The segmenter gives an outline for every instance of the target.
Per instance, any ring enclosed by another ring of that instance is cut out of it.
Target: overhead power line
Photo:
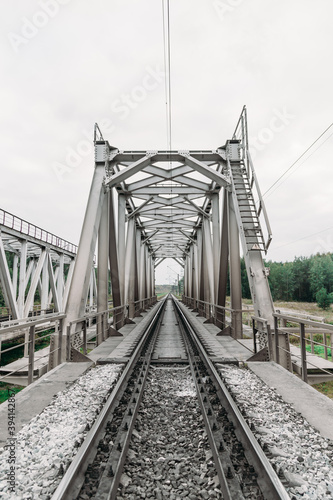
[[[303,158],[306,153],[316,144],[333,125],[333,121],[320,135],[292,164],[267,190],[263,193],[262,197],[263,197],[285,176],[295,165],[295,164],[299,162],[301,158]],[[316,150],[323,144],[331,137],[331,135],[321,144],[320,144]]]
[[[325,229],[317,232],[295,240],[291,242],[287,243],[286,243],[275,248],[275,250],[276,250],[285,246],[287,246],[300,241],[303,240],[307,239],[313,236],[315,236],[322,233],[327,231],[333,229],[333,226],[330,227]]]
[[[167,137],[167,147],[171,152],[172,142],[172,123],[171,100],[171,53],[170,30],[170,9],[169,0],[162,0],[163,22],[163,31],[164,53],[164,60],[165,82],[165,95],[166,115]]]

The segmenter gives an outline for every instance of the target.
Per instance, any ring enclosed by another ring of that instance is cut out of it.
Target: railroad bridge
[[[256,359],[274,360],[291,370],[290,348],[287,332],[276,329],[279,321],[283,327],[287,321],[279,318],[274,309],[268,282],[268,269],[262,260],[272,240],[272,232],[249,150],[246,107],[244,107],[234,131],[224,145],[213,150],[173,151],[123,151],[111,145],[103,136],[97,124],[94,130],[95,166],[79,244],[76,246],[4,211],[0,211],[0,283],[6,304],[2,316],[2,341],[25,334],[24,355],[28,357],[28,346],[45,318],[55,330],[51,338],[51,350],[45,350],[44,363],[49,353],[49,369],[68,359],[85,359],[81,346],[96,336],[97,346],[110,335],[119,335],[119,329],[156,302],[154,271],[165,259],[174,259],[184,270],[183,303],[220,329],[220,335],[243,339],[245,327],[247,336],[254,337],[254,352]],[[243,326],[243,314],[240,259],[242,251],[253,303],[252,316],[253,329]],[[306,379],[305,344],[299,368]],[[35,291],[39,291],[40,305],[34,306]],[[34,359],[33,355],[29,362],[31,383]],[[230,286],[230,304],[226,296],[228,279]],[[9,266],[6,254],[12,257]]]
[[[122,151],[110,145],[95,124],[95,167],[80,239],[78,247],[6,212],[0,210],[0,284],[6,304],[1,313],[0,341],[22,339],[23,357],[0,368],[0,380],[30,386],[0,406],[0,444],[9,447],[0,454],[0,491],[4,498],[11,498],[12,480],[18,495],[25,498],[79,499],[166,498],[284,499],[302,497],[308,491],[312,498],[333,498],[332,452],[333,448],[333,403],[308,384],[332,379],[333,363],[328,360],[328,336],[333,341],[333,326],[315,321],[311,317],[291,316],[274,309],[263,258],[273,237],[249,150],[246,111],[244,107],[234,132],[223,145],[213,150]],[[155,293],[155,269],[166,259],[172,258],[184,269],[183,296],[176,298],[170,294],[158,300]],[[243,310],[241,279],[241,251],[244,257],[253,307]],[[314,358],[315,333],[322,335],[326,359]],[[15,456],[15,471],[5,472],[12,452]],[[289,337],[298,335],[300,348],[290,345]],[[50,344],[36,352],[35,345],[48,338]],[[3,354],[18,347],[14,345],[0,350]],[[230,287],[230,302],[226,302],[228,280]],[[34,305],[37,291],[40,305]],[[313,352],[306,352],[306,342]]]

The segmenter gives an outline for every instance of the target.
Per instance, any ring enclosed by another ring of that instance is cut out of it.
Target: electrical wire
[[[303,240],[307,239],[313,236],[315,236],[322,233],[327,231],[333,229],[333,225],[332,227],[327,228],[323,230],[319,231],[293,241],[279,246],[274,249],[276,250],[283,247],[287,246],[300,241]]]
[[[323,144],[333,136],[333,133],[332,133],[312,152],[291,172],[289,174],[280,184],[276,186],[274,190],[269,193],[267,197],[266,195],[266,199],[274,193],[282,184],[284,182],[299,168],[318,150]],[[268,192],[267,190],[266,193]]]
[[[170,30],[170,9],[169,0],[162,0],[163,28],[164,56],[165,82],[166,115],[167,133],[167,148],[171,152],[172,142],[172,123],[171,100],[171,53]]]
[[[284,177],[294,166],[319,140],[333,125],[333,121],[320,135],[302,154],[298,157],[296,161],[295,160],[289,168],[269,187],[262,196],[263,197]],[[324,142],[326,142],[327,138],[326,140],[315,150],[319,149]]]

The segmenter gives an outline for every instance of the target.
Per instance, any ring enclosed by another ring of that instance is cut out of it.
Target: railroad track
[[[186,358],[196,391],[197,399],[214,463],[215,471],[219,484],[215,484],[214,498],[233,499],[290,499],[287,492],[252,433],[222,381],[216,368],[203,347],[177,301],[168,296],[160,305],[145,333],[136,347],[121,376],[73,461],[53,495],[51,500],[95,498],[99,500],[123,498],[124,484],[119,487],[124,469],[131,470],[127,457],[129,448],[133,457],[136,445],[135,436],[141,438],[135,428],[137,418],[145,391],[149,394],[151,384],[154,379],[154,366],[160,368],[171,367],[170,375],[178,368],[177,360],[181,361],[183,369]],[[159,335],[171,334],[170,342],[175,342],[183,351],[182,356],[171,357]],[[149,498],[165,498],[157,487],[149,493]],[[159,478],[159,485],[165,479],[169,489],[177,482],[163,477],[163,472]],[[189,498],[209,498],[197,492],[187,497],[186,488],[182,497]],[[166,411],[166,404],[161,404],[161,408],[153,411]],[[178,469],[182,466],[181,458],[175,458],[179,460]],[[177,408],[186,414],[186,409]],[[173,400],[171,392],[167,398]],[[132,494],[131,498],[141,498]],[[166,324],[162,323],[166,317]],[[171,426],[172,422],[166,424]]]

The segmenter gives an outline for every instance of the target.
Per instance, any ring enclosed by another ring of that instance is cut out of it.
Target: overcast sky
[[[78,242],[94,165],[92,143],[94,122],[98,122],[110,144],[121,149],[162,149],[167,145],[163,67],[163,41],[162,0],[38,0],[2,0],[1,31],[1,53],[2,57],[0,135],[1,146],[0,207],[50,231],[74,243]],[[247,104],[249,132],[256,171],[263,193],[270,187],[332,122],[332,90],[333,0],[170,0],[172,115],[172,149],[214,149],[230,139],[243,105]],[[333,126],[306,156],[291,169],[281,186],[270,191],[265,198],[274,238],[267,258],[278,261],[293,260],[295,256],[333,251],[332,189],[333,185]],[[170,263],[173,273],[164,266],[157,275],[157,283],[175,280],[178,266]]]

